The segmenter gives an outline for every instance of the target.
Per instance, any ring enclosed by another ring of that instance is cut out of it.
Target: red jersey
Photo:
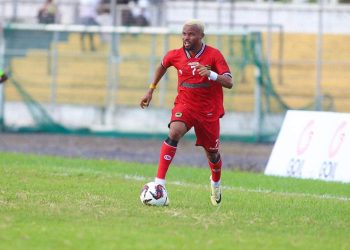
[[[198,74],[195,67],[198,63],[219,74],[219,75],[226,74],[232,77],[227,63],[219,50],[210,46],[203,44],[201,50],[193,57],[191,57],[190,53],[182,47],[181,48],[169,51],[164,57],[162,61],[162,66],[166,68],[173,66],[177,69],[178,79],[178,94],[175,100],[175,104],[181,104],[191,111],[216,119],[224,115],[223,98],[223,87],[218,83]]]

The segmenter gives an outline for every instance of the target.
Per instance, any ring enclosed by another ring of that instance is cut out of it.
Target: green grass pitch
[[[150,207],[142,205],[139,199],[139,193],[144,183],[152,180],[156,169],[156,165],[102,160],[73,159],[10,153],[0,153],[0,249],[309,249],[350,249],[350,184],[265,176],[261,174],[223,170],[223,204],[218,208],[211,206],[209,199],[209,169],[171,166],[168,175],[167,188],[171,203],[169,207]]]

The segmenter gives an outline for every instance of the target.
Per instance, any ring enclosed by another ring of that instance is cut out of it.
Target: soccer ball
[[[140,195],[140,199],[142,203],[146,205],[161,206],[165,206],[169,204],[166,188],[160,184],[156,184],[155,182],[150,182],[146,184],[145,184],[142,189]]]

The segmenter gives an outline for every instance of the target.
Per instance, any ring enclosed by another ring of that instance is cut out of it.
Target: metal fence
[[[52,106],[61,103],[96,106],[106,111],[119,105],[133,106],[143,93],[152,77],[154,68],[168,49],[181,46],[179,35],[183,21],[178,13],[182,12],[188,18],[194,17],[205,19],[208,30],[207,42],[221,49],[229,60],[234,71],[237,84],[232,92],[226,93],[227,111],[253,113],[256,109],[255,86],[254,65],[245,64],[244,57],[237,56],[237,52],[245,48],[244,40],[235,41],[235,35],[253,32],[262,32],[263,36],[261,53],[267,64],[268,77],[281,100],[293,109],[310,108],[310,103],[319,102],[312,108],[346,112],[350,112],[348,80],[350,77],[347,69],[350,64],[350,47],[348,26],[350,10],[348,6],[313,5],[293,6],[274,3],[265,3],[254,6],[244,3],[236,3],[232,1],[163,1],[161,6],[162,14],[158,21],[152,21],[154,25],[166,26],[166,28],[148,28],[103,25],[99,27],[86,27],[69,24],[45,26],[33,24],[31,25],[9,21],[14,10],[6,4],[14,2],[5,0],[0,3],[4,8],[0,9],[1,24],[9,35],[19,35],[5,45],[3,38],[0,44],[0,66],[9,65],[16,79],[34,98]],[[156,108],[167,108],[171,107],[175,89],[172,84],[176,79],[175,73],[170,73],[161,85],[160,92],[154,102]],[[80,35],[86,31],[94,35],[94,40],[99,48],[95,51],[82,50]],[[58,1],[62,8],[68,8],[64,13],[71,15],[72,19],[64,17],[65,23],[75,23],[77,1]],[[14,87],[6,89],[7,100],[18,100]],[[28,20],[22,12],[26,5],[20,4],[17,11],[18,21]],[[116,13],[115,23],[120,22],[121,10],[128,7],[124,5]],[[284,109],[273,109],[273,103],[271,111],[276,112]],[[39,31],[38,37],[34,34]]]
[[[69,120],[69,124],[81,126],[83,122],[90,127],[97,124],[107,126],[115,126],[120,123],[120,119],[125,120],[126,110],[138,109],[139,101],[153,77],[154,69],[169,48],[181,47],[180,32],[162,28],[118,27],[106,26],[102,27],[96,26],[86,27],[78,25],[69,26],[61,25],[24,25],[11,23],[4,29],[6,48],[2,55],[7,69],[11,73],[11,78],[5,89],[7,111],[5,115],[7,124],[13,127],[18,120],[22,120],[28,115],[22,115],[29,110],[31,118],[35,123],[30,127],[53,127],[46,124],[54,120],[64,124]],[[256,74],[257,60],[263,60],[256,57],[255,43],[259,43],[259,52],[261,52],[261,40],[256,40],[252,32],[213,31],[207,30],[206,42],[214,45],[220,49],[228,61],[237,84],[235,90],[225,92],[225,101],[226,111],[251,114],[251,124],[245,127],[245,133],[253,134],[257,126],[262,126],[260,119],[261,115],[256,112],[264,110],[257,104],[261,101],[256,91]],[[172,106],[177,90],[177,72],[171,69],[160,84],[159,91],[154,97],[152,104],[153,115],[162,110],[169,110]],[[89,39],[82,39],[84,33],[92,34],[97,50],[91,50],[88,43]],[[85,49],[81,46],[83,41],[87,43]],[[73,115],[76,110],[80,115]],[[19,118],[16,114],[23,113]],[[243,129],[237,129],[241,134]],[[264,70],[265,75],[269,71]],[[160,117],[154,117],[155,121]]]

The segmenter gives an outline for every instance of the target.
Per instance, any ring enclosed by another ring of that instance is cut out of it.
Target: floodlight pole
[[[316,53],[316,74],[315,95],[315,109],[318,110],[322,110],[322,93],[321,89],[322,75],[322,64],[323,44],[323,0],[318,0],[318,32],[317,36]]]
[[[111,0],[110,3],[110,10],[112,21],[112,26],[115,27],[118,25],[122,25],[116,20],[118,19],[117,12],[117,0]],[[117,54],[116,41],[116,34],[114,33],[112,33],[112,51],[114,55]]]
[[[107,91],[106,96],[107,96],[105,106],[105,110],[106,110],[104,119],[104,123],[109,125],[113,123],[113,115],[115,110],[116,92],[118,88],[118,79],[117,75],[118,69],[117,69],[119,62],[119,53],[118,49],[119,45],[119,34],[113,31],[111,39],[111,43],[108,60],[108,86],[106,90]],[[112,26],[115,27],[118,25],[120,25],[117,20],[117,0],[110,0],[110,6],[112,22]]]
[[[0,84],[0,132],[4,130],[4,97],[3,84]]]
[[[13,0],[12,5],[13,5],[12,8],[12,16],[11,20],[15,22],[17,20],[18,16],[18,0]]]
[[[0,132],[4,130],[4,97],[3,84],[0,84]]]
[[[272,22],[273,9],[272,11],[273,4],[273,0],[268,0],[268,11],[267,24],[268,22],[267,31],[267,35],[266,52],[266,59],[269,69],[270,67],[271,56],[272,38],[272,26],[273,20]]]
[[[4,83],[0,84],[0,132],[4,130],[4,113],[5,115],[4,108],[5,102],[4,87]],[[3,29],[1,24],[2,22],[1,18],[0,21],[0,69],[3,69],[4,63],[4,54],[5,50],[4,49],[5,43],[3,35]]]

